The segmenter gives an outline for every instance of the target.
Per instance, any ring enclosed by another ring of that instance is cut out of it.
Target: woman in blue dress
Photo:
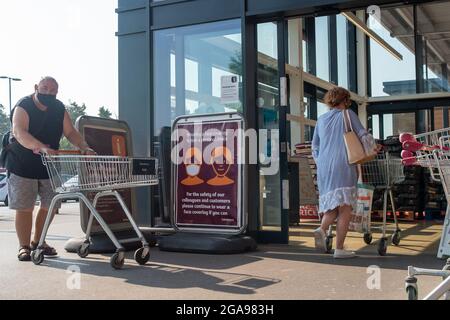
[[[317,167],[317,180],[319,191],[319,213],[323,215],[321,226],[314,231],[316,249],[326,251],[326,232],[337,218],[336,229],[336,249],[334,253],[334,258],[351,258],[356,256],[354,252],[345,250],[344,243],[347,234],[352,211],[356,207],[357,197],[357,185],[358,177],[357,166],[349,164],[343,136],[345,131],[343,110],[347,110],[351,104],[350,93],[345,89],[337,87],[330,90],[325,97],[325,103],[330,107],[330,111],[322,115],[317,122],[312,143],[313,154]],[[352,110],[348,110],[352,128],[365,146],[367,140],[373,143],[373,139],[364,128],[357,116]]]

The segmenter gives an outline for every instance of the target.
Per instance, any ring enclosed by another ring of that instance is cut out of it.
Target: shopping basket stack
[[[49,212],[53,212],[57,202],[66,199],[78,198],[86,205],[90,212],[89,220],[84,243],[77,250],[79,256],[85,258],[89,253],[91,227],[95,218],[116,247],[116,253],[110,258],[110,263],[113,268],[118,269],[123,268],[125,248],[121,244],[138,241],[143,245],[135,253],[135,260],[142,265],[148,262],[150,255],[149,245],[139,229],[122,197],[117,190],[125,188],[133,188],[158,184],[158,161],[154,158],[137,158],[114,156],[81,155],[74,152],[63,152],[56,155],[42,154],[43,163],[46,167],[52,187],[56,194],[50,205]],[[108,195],[116,198],[137,235],[137,238],[118,240],[97,210],[96,205],[99,199]],[[32,260],[37,266],[44,261],[43,247],[52,217],[50,213],[46,219],[43,231],[37,249],[32,252]],[[92,203],[83,192],[97,192]]]

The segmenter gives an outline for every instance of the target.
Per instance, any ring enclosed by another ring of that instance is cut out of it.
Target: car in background
[[[0,172],[0,202],[3,202],[5,206],[8,206],[8,188],[7,173],[5,172]]]

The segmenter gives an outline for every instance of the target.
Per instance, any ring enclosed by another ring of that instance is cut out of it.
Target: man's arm
[[[29,133],[29,117],[26,111],[22,107],[18,106],[15,110],[13,117],[13,122],[12,131],[13,135],[18,142],[23,146],[28,149],[32,150],[36,153],[40,152],[53,153],[53,150],[48,147],[34,137]]]
[[[82,151],[93,151],[82,137],[78,130],[76,130],[69,115],[67,111],[65,111],[63,129],[64,136],[69,140],[69,142],[78,148]]]

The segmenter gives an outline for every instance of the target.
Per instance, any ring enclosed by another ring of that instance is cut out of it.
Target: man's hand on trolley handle
[[[86,142],[83,142],[80,147],[81,156],[82,155],[94,156],[98,154],[91,148],[89,146]]]
[[[33,152],[36,154],[54,155],[57,155],[58,153],[59,152],[53,149],[48,146],[42,146],[42,147],[34,149]]]
[[[64,153],[68,151],[62,150],[55,150],[51,148],[49,147],[51,146],[43,146],[33,150],[34,154],[54,155],[64,154]],[[81,148],[77,151],[74,152],[79,152],[80,155],[94,156],[98,154],[95,151],[89,147],[84,147],[86,148]]]

